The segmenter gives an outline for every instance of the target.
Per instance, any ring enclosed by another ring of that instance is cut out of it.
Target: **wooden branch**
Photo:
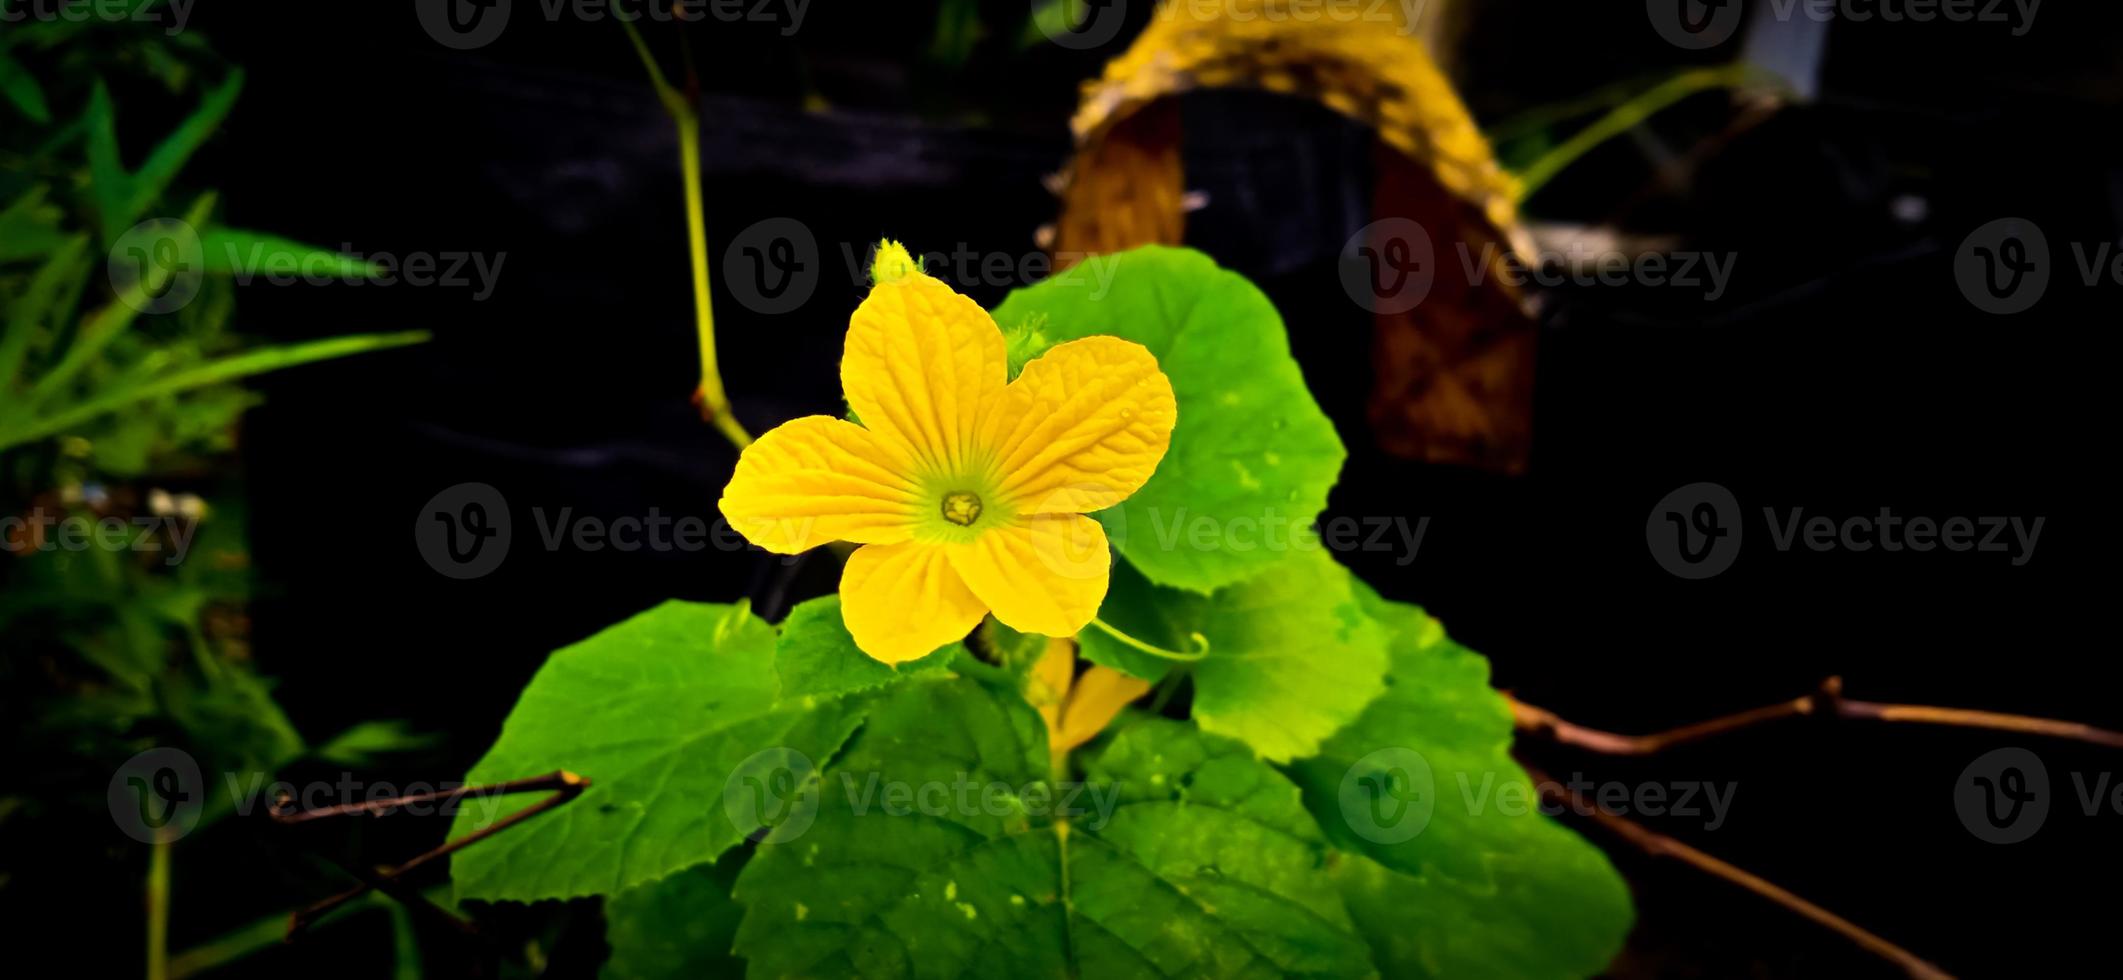
[[[1840,677],[1829,677],[1816,691],[1793,699],[1647,735],[1624,735],[1583,726],[1569,721],[1548,710],[1506,695],[1518,730],[1543,736],[1555,742],[1602,754],[1633,756],[1651,755],[1673,747],[1787,718],[1811,716],[1884,722],[1927,724],[2036,735],[2078,741],[2109,748],[2123,749],[2123,733],[2074,722],[1985,711],[1852,700],[1842,697]]]
[[[1528,772],[1543,796],[1550,797],[1652,857],[1676,859],[1690,866],[1768,900],[1847,939],[1871,953],[1898,966],[1910,976],[1924,980],[1952,980],[1952,976],[1931,963],[1780,886],[1675,839],[1653,831],[1597,804],[1591,799],[1528,766]]]
[[[434,802],[446,804],[463,800],[551,790],[551,795],[492,824],[412,858],[394,868],[383,868],[371,873],[354,870],[360,885],[294,912],[290,918],[286,937],[290,941],[316,920],[373,889],[403,900],[418,900],[399,879],[430,862],[477,843],[573,800],[590,785],[590,780],[565,770],[540,776],[498,783],[307,810],[296,810],[290,797],[284,794],[267,811],[276,823],[291,825],[337,816],[382,815],[409,804]]]
[[[414,804],[431,803],[446,805],[468,799],[475,799],[529,792],[558,791],[573,795],[589,785],[589,780],[565,771],[558,771],[544,775],[492,784],[457,787],[445,790],[306,810],[296,809],[294,795],[284,792],[269,806],[268,815],[277,823],[288,825],[341,816],[382,816],[393,810]]]
[[[1506,695],[1518,731],[1540,735],[1556,743],[1607,755],[1648,756],[1678,746],[1790,718],[1813,717],[1935,725],[2052,737],[2123,750],[2123,733],[2079,723],[1986,711],[1844,699],[1840,677],[1829,677],[1814,693],[1646,735],[1624,735],[1579,725],[1550,711]],[[1670,857],[1767,899],[1854,942],[1862,948],[1900,967],[1913,978],[1948,978],[1938,967],[1773,883],[1672,838],[1653,832],[1529,768],[1544,796],[1554,797],[1622,840],[1655,857]]]

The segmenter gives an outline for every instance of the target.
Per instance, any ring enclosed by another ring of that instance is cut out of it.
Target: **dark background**
[[[1834,23],[1818,94],[1719,144],[1677,181],[1657,161],[1716,137],[1737,111],[1725,94],[1697,97],[1593,153],[1530,202],[1534,220],[1605,223],[1738,257],[1733,288],[1715,303],[1665,287],[1562,288],[1545,297],[1534,467],[1517,479],[1404,462],[1378,453],[1365,423],[1372,322],[1336,281],[1335,252],[1369,218],[1369,136],[1321,110],[1255,95],[1188,99],[1187,186],[1207,193],[1189,241],[1260,283],[1281,309],[1310,382],[1352,453],[1327,515],[1430,517],[1419,557],[1343,556],[1386,596],[1422,603],[1494,664],[1497,685],[1587,725],[1643,732],[1796,695],[1837,673],[1855,698],[1993,708],[2121,727],[2110,600],[2107,359],[2119,285],[2079,285],[2065,243],[2116,242],[2123,187],[2114,136],[2122,75],[2116,14],[2056,2],[2019,38],[1998,24]],[[788,568],[759,554],[545,551],[530,514],[712,516],[734,456],[687,402],[697,376],[675,139],[616,23],[548,23],[526,2],[494,45],[462,53],[431,42],[406,4],[199,8],[193,22],[251,74],[244,99],[200,170],[230,175],[229,223],[362,252],[506,252],[495,292],[413,287],[245,288],[238,326],[279,339],[414,327],[435,331],[433,344],[269,377],[241,436],[253,543],[265,594],[254,606],[255,654],[305,733],[385,715],[451,736],[444,750],[395,778],[453,780],[477,757],[544,654],[667,597],[756,600],[765,612],[832,587],[830,568]],[[689,28],[702,80],[710,260],[756,220],[791,216],[816,234],[823,274],[813,300],[785,316],[750,313],[717,278],[715,307],[726,380],[748,427],[836,408],[839,339],[860,292],[841,254],[888,235],[927,248],[1026,254],[1056,206],[1040,179],[1063,164],[1077,86],[1132,36],[1086,52],[984,45],[958,68],[929,64],[930,15],[901,5],[816,3],[793,38],[768,23]],[[1986,845],[1963,830],[1950,799],[1955,776],[1980,753],[2018,740],[1971,732],[1796,721],[1634,763],[1527,743],[1524,756],[1558,777],[1737,782],[1730,823],[1647,822],[1804,895],[1957,973],[2030,977],[2115,961],[2120,814],[2079,816],[2066,774],[2123,770],[2114,758],[2037,740],[2058,799],[2048,827],[2026,844]],[[1523,2],[1474,10],[1454,74],[1483,125],[1612,84],[1737,57],[1740,43],[1692,54],[1662,42],[1638,5]],[[1888,975],[1876,959],[1764,902],[1588,830],[1632,881],[1641,921],[1616,974],[1642,977]],[[1902,515],[2046,517],[2039,548],[2023,568],[1995,554],[1780,553],[1769,546],[1763,506],[1845,517],[1885,506]],[[1747,544],[1731,572],[1699,583],[1668,576],[1646,553],[1644,521],[1662,495],[1699,479],[1729,486],[1747,514]],[[2043,303],[2016,317],[1980,313],[1954,287],[1951,254],[1971,229],[2013,214],[2047,231],[2057,274]],[[465,480],[494,485],[515,514],[515,546],[498,572],[470,582],[445,579],[422,562],[410,530],[426,499]],[[245,857],[229,873],[258,878],[257,913],[298,901],[272,863]],[[440,822],[372,830],[379,861],[432,845]],[[244,914],[187,915],[178,904],[177,948]],[[651,46],[677,71],[677,28],[649,24]],[[297,948],[245,964],[276,973],[313,960]]]

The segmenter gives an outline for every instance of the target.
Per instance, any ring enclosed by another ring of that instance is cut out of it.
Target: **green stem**
[[[277,913],[259,919],[241,929],[179,954],[171,960],[170,980],[179,980],[204,973],[285,943],[287,920],[286,913]]]
[[[1572,121],[1606,111],[1673,77],[1674,71],[1667,70],[1632,77],[1609,84],[1576,97],[1533,107],[1484,127],[1484,135],[1492,144],[1499,146],[1537,135]]]
[[[1762,80],[1762,74],[1750,65],[1736,64],[1725,66],[1685,71],[1618,106],[1529,165],[1519,176],[1518,201],[1522,203],[1558,174],[1597,146],[1636,127],[1653,115],[1695,94],[1720,88],[1735,88]]]
[[[283,912],[262,917],[245,926],[176,955],[170,961],[170,980],[182,980],[211,972],[269,949],[283,946],[287,941],[288,915]],[[378,908],[403,908],[398,902],[371,893],[342,907],[311,928],[327,928],[366,910]],[[444,885],[421,892],[421,897],[431,903],[442,904],[448,900],[449,887]],[[393,941],[401,964],[408,963],[403,937]]]
[[[969,649],[962,646],[954,652],[949,665],[951,670],[963,676],[967,676],[988,685],[1014,691],[1022,690],[1021,679],[1009,671],[983,661]]]
[[[699,149],[699,126],[697,116],[689,107],[677,118],[685,196],[701,377],[697,397],[703,414],[739,451],[749,446],[754,439],[735,417],[720,375],[714,328],[702,189],[703,182]]]
[[[394,980],[423,980],[423,965],[418,938],[410,912],[402,902],[388,902],[382,906],[389,916],[392,930],[394,954]]]
[[[147,980],[169,980],[168,930],[171,882],[170,853],[173,840],[159,836],[152,846],[151,859],[146,888],[147,939]]]
[[[704,215],[702,167],[699,146],[699,119],[690,99],[669,84],[631,20],[621,21],[661,103],[676,123],[681,162],[701,377],[694,397],[704,418],[740,451],[750,445],[754,439],[734,416],[720,372],[715,339]]]
[[[1089,623],[1130,648],[1154,657],[1179,662],[1195,662],[1204,659],[1209,651],[1209,642],[1205,636],[1198,632],[1191,633],[1189,639],[1196,649],[1191,652],[1174,651],[1154,645],[1138,639],[1095,617]]]

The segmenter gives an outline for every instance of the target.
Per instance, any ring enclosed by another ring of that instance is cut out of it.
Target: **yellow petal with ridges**
[[[743,451],[718,506],[733,528],[753,544],[775,553],[792,554],[836,540],[885,545],[911,538],[919,505],[905,458],[859,425],[826,416],[808,416],[777,426]]]
[[[840,371],[846,399],[865,426],[930,469],[962,474],[986,461],[975,459],[975,427],[1001,396],[1008,376],[1004,338],[986,311],[939,280],[917,271],[875,286],[852,317]]]
[[[1096,521],[1079,514],[1025,516],[982,532],[968,543],[948,545],[951,563],[973,593],[991,609],[998,620],[1021,632],[1055,636],[1071,636],[1086,626],[1097,611],[1107,591],[1111,565],[1110,550],[1104,531]]]
[[[859,649],[876,660],[893,664],[918,659],[945,645],[965,638],[988,610],[953,568],[942,547],[918,541],[891,545],[870,545],[857,549],[847,560],[840,583],[843,619]]]
[[[1001,488],[1021,513],[1084,514],[1116,505],[1147,482],[1168,449],[1178,410],[1170,381],[1159,368],[1155,356],[1139,344],[1109,336],[1091,336],[1055,346],[1029,364],[1008,387],[983,433],[1000,451]]]

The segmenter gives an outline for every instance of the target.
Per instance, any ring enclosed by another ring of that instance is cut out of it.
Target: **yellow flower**
[[[888,242],[874,266],[877,283],[852,317],[840,372],[846,397],[861,424],[826,416],[803,417],[777,427],[744,451],[719,506],[734,528],[765,550],[789,555],[839,539],[862,544],[847,560],[840,584],[844,622],[863,652],[889,664],[915,659],[966,635],[988,611],[1019,632],[1067,637],[1087,626],[1106,594],[1111,561],[1103,529],[1086,514],[1119,504],[1147,482],[1168,448],[1177,412],[1172,386],[1147,348],[1116,337],[1092,336],[1054,346],[1009,381],[1004,337],[985,310],[920,269],[900,246]]]

